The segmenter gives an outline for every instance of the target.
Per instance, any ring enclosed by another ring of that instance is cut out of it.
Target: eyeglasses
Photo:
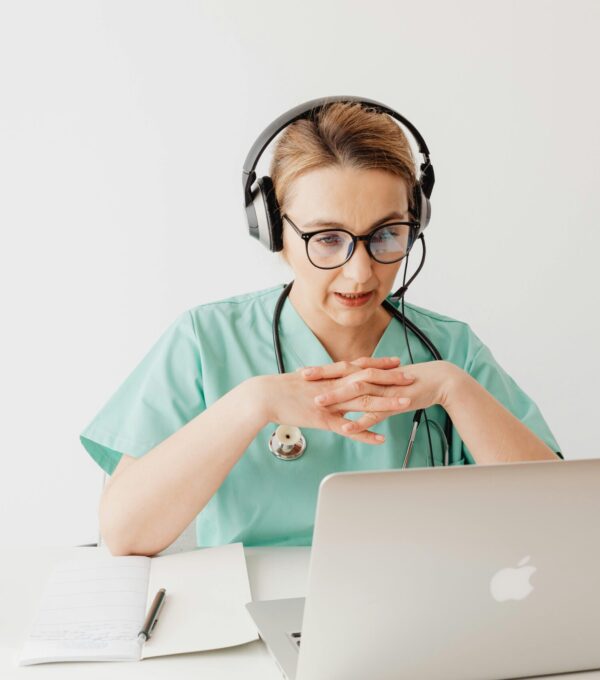
[[[414,221],[406,221],[390,223],[378,227],[366,235],[358,236],[344,229],[326,229],[310,232],[302,232],[285,213],[282,218],[286,220],[300,237],[305,241],[307,257],[315,267],[323,269],[331,269],[339,267],[346,263],[353,255],[358,241],[364,241],[369,256],[379,263],[388,264],[402,260],[410,250],[418,235],[419,223]]]

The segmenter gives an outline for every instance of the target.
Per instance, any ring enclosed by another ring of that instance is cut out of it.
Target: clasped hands
[[[445,404],[452,380],[462,370],[452,363],[442,360],[412,364],[403,369],[397,357],[362,357],[353,361],[345,361],[324,365],[301,368],[296,371],[304,381],[312,383],[317,393],[312,397],[314,405],[318,408],[328,429],[358,441],[374,444],[382,443],[385,439],[382,435],[369,431],[371,427],[394,414],[424,409],[436,404]],[[361,412],[361,416],[355,421],[343,417],[347,412]]]

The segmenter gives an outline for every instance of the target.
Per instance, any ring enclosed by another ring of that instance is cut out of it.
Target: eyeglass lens
[[[315,266],[328,268],[339,266],[345,263],[353,253],[353,240],[350,234],[343,231],[324,231],[316,234],[309,239],[307,249],[308,257]],[[410,225],[402,224],[385,225],[372,232],[369,243],[371,253],[374,259],[382,263],[389,263],[398,261],[405,256],[409,246],[411,231]]]

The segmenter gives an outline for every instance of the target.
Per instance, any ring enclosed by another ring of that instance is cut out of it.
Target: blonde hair
[[[411,212],[414,212],[413,191],[416,184],[415,162],[410,145],[404,132],[390,116],[359,102],[333,102],[324,106],[313,118],[297,120],[285,128],[275,146],[270,166],[270,176],[274,184],[275,194],[282,213],[289,198],[290,184],[300,175],[313,169],[337,165],[365,169],[382,169],[400,177],[406,182]]]

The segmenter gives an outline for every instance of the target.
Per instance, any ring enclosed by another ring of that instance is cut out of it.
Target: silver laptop
[[[336,473],[323,479],[319,491],[306,599],[274,600],[247,604],[261,635],[288,680],[386,679],[435,680],[494,680],[600,668],[600,459],[593,459],[442,468]]]

